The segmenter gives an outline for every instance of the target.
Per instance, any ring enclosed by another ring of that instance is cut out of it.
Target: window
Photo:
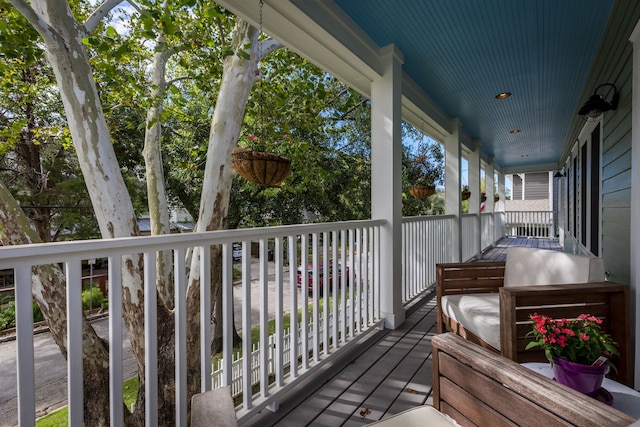
[[[601,123],[588,123],[581,133],[577,146],[574,150],[571,165],[568,176],[567,204],[570,211],[568,215],[569,221],[569,233],[586,249],[596,256],[600,256],[601,231]]]

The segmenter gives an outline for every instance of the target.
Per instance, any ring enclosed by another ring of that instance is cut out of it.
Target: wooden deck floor
[[[436,332],[436,311],[434,295],[430,293],[407,309],[407,320],[396,330],[374,331],[349,354],[341,357],[312,378],[305,381],[285,396],[276,412],[264,410],[242,425],[263,427],[272,426],[284,427],[317,426],[357,426],[370,423],[414,406],[429,403],[432,386],[431,338]],[[496,246],[482,255],[482,261],[504,261],[508,246],[520,246],[537,247],[560,250],[560,245],[555,241],[540,239],[527,239],[507,238],[501,240]]]

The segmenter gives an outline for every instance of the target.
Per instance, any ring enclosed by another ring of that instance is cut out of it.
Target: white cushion
[[[517,286],[601,282],[605,280],[604,262],[602,258],[590,257],[543,249],[520,247],[508,247],[504,273],[504,287]]]
[[[498,293],[484,293],[482,294],[474,294],[452,295],[443,296],[441,302],[443,313],[463,326],[467,330],[486,342],[496,349],[500,351],[500,306]]]
[[[375,425],[379,427],[411,427],[416,426],[443,427],[460,426],[453,419],[437,410],[433,406],[427,405],[422,405],[404,411],[379,421],[367,425]]]

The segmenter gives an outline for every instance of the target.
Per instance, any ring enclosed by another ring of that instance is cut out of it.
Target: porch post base
[[[404,308],[401,308],[400,310],[394,313],[386,313],[382,312],[381,314],[384,319],[384,327],[387,329],[395,329],[401,325],[405,321],[406,317]]]

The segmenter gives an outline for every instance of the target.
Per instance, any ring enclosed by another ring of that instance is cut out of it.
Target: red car
[[[313,290],[313,264],[309,263],[307,267],[306,277],[308,291],[310,295]],[[318,285],[320,294],[322,294],[324,287],[324,267],[322,261],[318,266]],[[328,268],[329,270],[329,286],[330,292],[333,288],[333,264],[331,261]],[[303,280],[302,275],[302,268],[300,265],[297,270],[297,287],[301,289]],[[339,287],[341,286],[342,276],[342,267],[339,263],[338,266],[337,282]],[[346,267],[347,283],[348,285],[348,280],[349,268]]]

